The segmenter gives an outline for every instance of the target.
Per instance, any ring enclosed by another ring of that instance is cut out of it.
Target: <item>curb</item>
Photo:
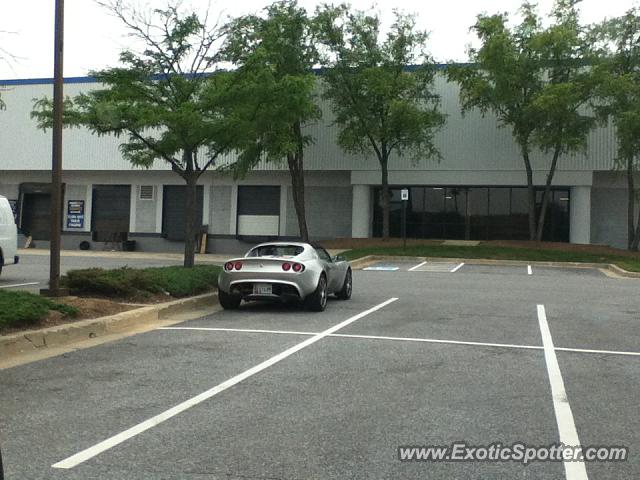
[[[378,256],[368,255],[370,256],[361,257],[352,261],[348,261],[353,270],[354,269],[361,269],[377,261],[383,257],[376,257]]]
[[[140,308],[101,318],[84,320],[78,322],[37,330],[26,331],[6,336],[0,337],[0,360],[5,360],[12,356],[38,351],[53,347],[58,347],[102,336],[125,332],[133,327],[162,320],[174,315],[187,312],[202,307],[214,305],[217,297],[217,293],[210,293],[193,297]]]
[[[361,269],[379,261],[416,261],[449,262],[456,263],[463,262],[468,265],[481,265],[532,266],[560,268],[594,268],[607,270],[621,277],[640,279],[640,272],[631,272],[623,269],[615,264],[603,263],[569,262],[536,261],[516,260],[478,259],[435,257],[399,256],[370,255],[353,260],[350,263],[353,269]]]
[[[76,250],[61,250],[61,257],[94,257],[115,259],[122,260],[147,260],[170,261],[180,263],[184,260],[182,254],[155,252],[141,252],[139,251],[133,252],[89,250],[88,251]],[[224,264],[225,260],[229,258],[229,255],[207,254],[198,254],[196,256],[196,264],[208,264],[219,265]],[[19,248],[17,253],[21,256],[49,256],[49,249],[27,249]]]
[[[618,275],[629,278],[636,278],[636,279],[640,278],[640,272],[632,272],[625,270],[618,266],[614,264],[607,264],[609,269],[609,270]]]

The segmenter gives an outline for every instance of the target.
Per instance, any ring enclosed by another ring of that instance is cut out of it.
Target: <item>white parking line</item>
[[[544,350],[543,346],[516,344],[491,343],[428,338],[396,337],[364,335],[346,334],[330,334],[329,337],[353,338],[397,341],[420,342],[459,345],[480,346],[519,349],[525,349]],[[228,328],[198,327],[160,327],[156,330],[176,330],[209,331],[240,333],[259,333],[278,334],[301,335],[311,336],[318,335],[320,332],[287,331],[277,330],[248,329]],[[628,356],[640,356],[640,352],[573,348],[565,347],[555,347],[555,350],[564,352]]]
[[[528,275],[532,275],[533,274],[532,270],[532,266],[530,265],[527,266],[527,271]]]
[[[581,446],[578,435],[559,366],[555,352],[553,342],[548,324],[544,305],[538,305],[537,310],[539,323],[544,349],[545,358],[551,389],[555,414],[561,444],[572,446]],[[588,480],[587,474],[584,462],[575,462],[569,461],[564,463],[565,475],[567,480]]]
[[[491,343],[465,341],[445,340],[426,338],[396,337],[363,335],[345,334],[332,334],[331,337],[354,338],[379,340],[400,341],[414,342],[431,343],[443,344],[462,345],[481,346],[507,348],[524,349],[529,349],[542,350],[544,347],[538,346],[511,344]]]
[[[640,352],[622,351],[599,350],[595,349],[585,349],[573,348],[559,347],[555,347],[555,351],[560,351],[580,353],[600,354],[611,355],[634,356],[640,356]]]
[[[38,282],[31,282],[29,283],[16,284],[8,285],[1,285],[0,288],[12,288],[26,286],[30,286],[37,285],[40,283]]]
[[[320,334],[317,332],[312,332],[290,331],[271,330],[249,329],[220,328],[199,327],[160,327],[156,330],[183,330],[206,331],[236,332],[243,333],[264,333],[279,334],[302,335],[307,335],[311,336]]]
[[[456,272],[460,269],[465,265],[464,261],[463,263],[461,263],[451,270],[450,271],[451,273],[455,273]]]
[[[373,266],[364,268],[363,271],[395,271],[399,270],[399,267],[391,265],[382,265],[378,266]]]
[[[408,269],[408,271],[414,271],[423,266],[428,262],[426,261],[423,262],[413,267]]]
[[[216,386],[169,409],[153,417],[86,449],[52,465],[53,468],[70,469],[131,438],[158,425],[163,422],[205,401],[250,377],[272,366],[299,351],[311,345],[358,320],[396,301],[397,297],[390,299],[352,317],[308,339],[235,376]]]

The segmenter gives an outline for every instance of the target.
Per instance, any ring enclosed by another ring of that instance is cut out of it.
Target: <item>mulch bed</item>
[[[0,335],[6,335],[27,330],[32,330],[51,327],[87,319],[98,318],[115,314],[133,309],[139,307],[132,305],[122,304],[111,300],[91,298],[67,297],[60,297],[55,300],[78,309],[79,313],[76,317],[67,316],[57,311],[50,311],[48,315],[39,322],[26,325],[16,325],[0,329]]]

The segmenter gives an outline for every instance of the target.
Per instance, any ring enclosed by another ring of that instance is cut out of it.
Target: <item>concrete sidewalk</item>
[[[79,250],[64,250],[60,252],[62,257],[95,257],[115,259],[160,260],[182,261],[183,257],[182,253],[135,252],[111,251],[97,251],[89,250],[85,251]],[[196,254],[196,263],[206,263],[221,264],[233,256],[228,254]],[[49,250],[41,249],[18,249],[18,255],[23,256],[49,256]]]
[[[179,262],[183,260],[183,253],[140,252],[106,251],[99,251],[89,250],[85,251],[79,250],[61,250],[61,257],[95,257],[128,260],[126,259],[147,260],[167,260]],[[244,256],[244,252],[235,254],[196,254],[195,259],[197,263],[224,264],[228,259]],[[18,249],[18,256],[49,256],[49,249]],[[343,249],[329,249],[328,252],[332,255],[336,255],[346,251]]]

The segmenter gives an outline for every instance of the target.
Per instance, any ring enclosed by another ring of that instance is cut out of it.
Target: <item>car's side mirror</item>
[[[346,261],[347,260],[345,256],[343,255],[336,255],[333,259],[333,261],[337,263],[338,262]]]

